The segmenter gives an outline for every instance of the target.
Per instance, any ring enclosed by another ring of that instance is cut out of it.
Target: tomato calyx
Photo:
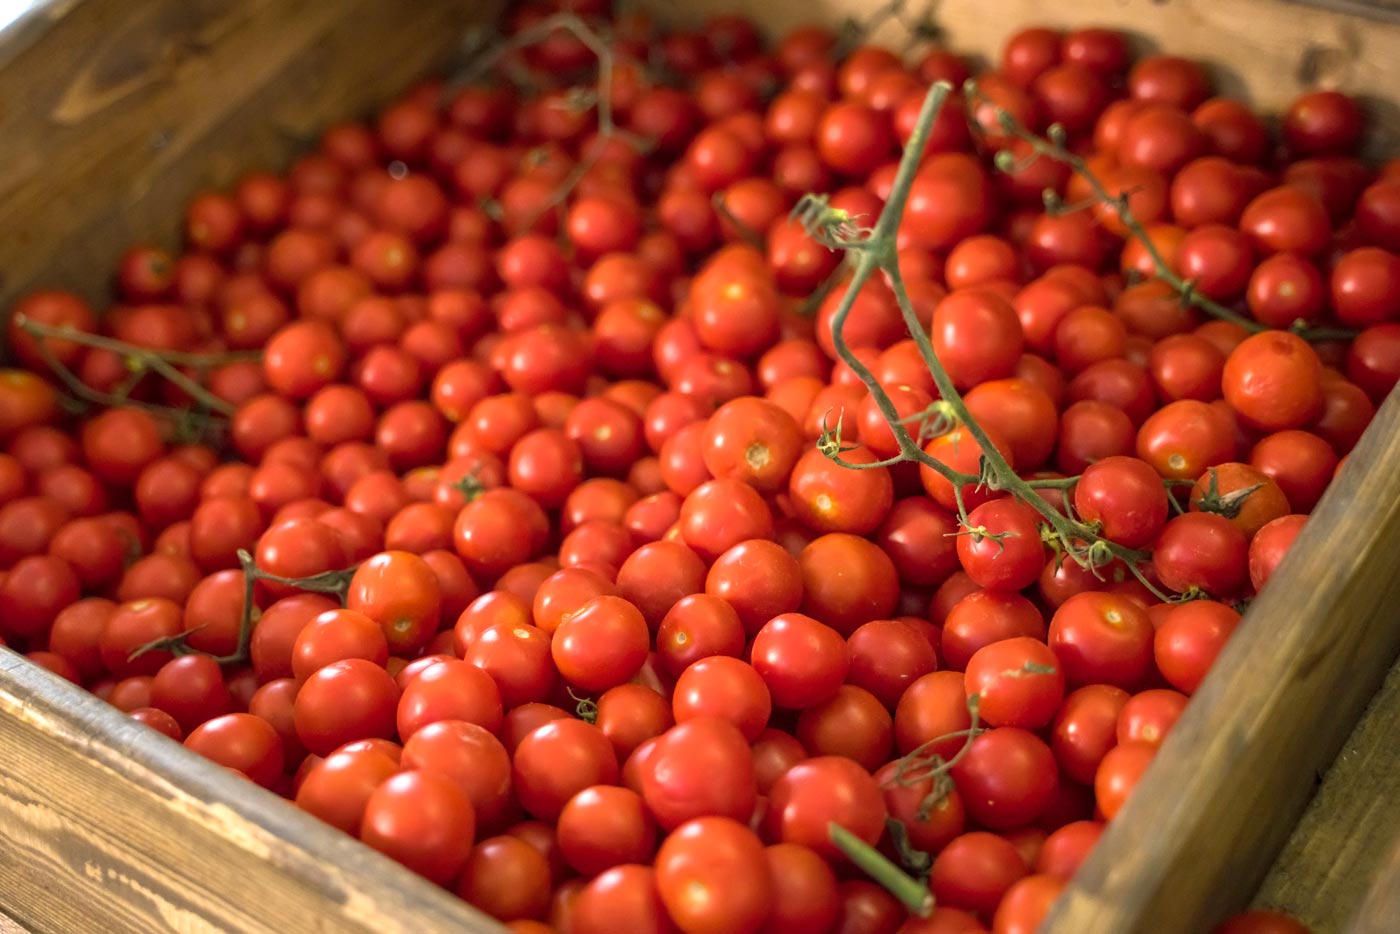
[[[922,410],[900,420],[906,426],[917,425],[918,429],[914,433],[915,440],[921,446],[933,439],[947,434],[962,426],[962,421],[955,407],[945,400],[939,399],[931,403]]]
[[[1212,600],[1216,598],[1198,586],[1192,586],[1183,592],[1174,596],[1167,602],[1175,604],[1182,604],[1202,600]]]
[[[1254,493],[1266,485],[1262,482],[1223,494],[1219,491],[1217,470],[1213,467],[1208,470],[1208,484],[1202,495],[1192,501],[1193,505],[1203,512],[1215,513],[1229,519],[1237,518],[1248,499]]]
[[[876,235],[874,229],[860,225],[857,218],[845,210],[831,207],[829,196],[822,194],[807,193],[801,197],[788,216],[800,224],[809,236],[823,245],[833,249],[865,249]]]
[[[451,483],[450,487],[463,495],[466,503],[471,503],[485,493],[487,488],[480,480],[477,475],[478,467],[474,466],[462,477],[456,481]]]
[[[591,724],[596,723],[598,712],[598,704],[595,700],[586,696],[581,696],[574,691],[571,686],[567,690],[571,699],[575,700],[575,715],[578,719]]]
[[[998,555],[1005,550],[1005,540],[1009,537],[1019,537],[1019,533],[1011,530],[993,533],[984,526],[979,526],[973,527],[965,527],[959,531],[950,534],[955,537],[968,536],[975,543],[980,543],[985,540],[989,539],[998,545]]]

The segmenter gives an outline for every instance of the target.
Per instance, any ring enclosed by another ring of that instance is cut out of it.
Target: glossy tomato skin
[[[756,798],[753,755],[747,741],[738,727],[726,720],[705,716],[680,723],[660,736],[642,768],[641,787],[648,807],[663,829],[671,830],[690,820],[712,815],[747,821],[752,814]]]
[[[475,813],[470,801],[453,781],[434,772],[409,769],[390,778],[372,792],[366,803],[360,839],[429,879],[442,885],[454,878],[467,861],[475,836]]]
[[[512,760],[512,782],[517,799],[526,812],[543,820],[555,820],[573,795],[592,785],[616,783],[619,773],[615,752],[609,739],[591,723],[566,718],[546,721],[524,737],[515,748]]]
[[[1072,685],[1109,684],[1124,688],[1135,688],[1148,674],[1152,664],[1153,627],[1145,610],[1134,600],[1120,595],[1100,592],[1085,592],[1071,597],[1057,609],[1050,623],[1048,643],[1064,666],[1067,682]]]
[[[398,763],[382,752],[365,748],[353,750],[342,749],[319,761],[306,774],[297,790],[295,800],[298,807],[347,833],[358,836],[366,805],[370,796],[378,786],[398,771]]]
[[[1167,523],[1154,545],[1153,566],[1164,585],[1179,593],[1185,593],[1194,588],[1216,597],[1229,597],[1238,594],[1248,582],[1248,542],[1244,533],[1228,519],[1214,513],[1190,513],[1176,517]]]
[[[1039,641],[1026,636],[993,643],[978,650],[968,662],[965,678],[967,693],[979,697],[979,715],[990,726],[1012,726],[1035,730],[1049,723],[1064,698],[1064,676],[1053,650]]]
[[[390,648],[395,654],[408,655],[422,647],[437,628],[441,605],[441,596],[437,576],[427,562],[417,555],[399,550],[380,553],[358,567],[350,582],[347,600],[348,608],[361,612],[381,625]]]
[[[993,912],[1005,893],[1015,882],[1028,874],[1027,867],[1013,844],[997,834],[981,831],[972,831],[954,839],[935,858],[930,878],[930,887],[940,904],[953,908],[989,914]]]
[[[606,934],[621,928],[641,934],[674,934],[677,930],[669,916],[656,882],[656,871],[649,865],[630,864],[612,868],[590,880],[577,895],[570,910],[568,929],[579,934]]]
[[[1322,414],[1323,400],[1321,363],[1312,347],[1297,336],[1284,332],[1266,332],[1249,337],[1237,347],[1227,360],[1222,377],[1224,397],[1234,411],[1249,425],[1265,431],[1303,428]]]
[[[1167,493],[1155,470],[1145,462],[1132,457],[1119,456],[1106,458],[1087,467],[1073,491],[1075,507],[1083,521],[1102,523],[1102,536],[1130,548],[1139,548],[1151,542],[1166,522],[1168,511]]]
[[[885,519],[894,500],[894,483],[887,467],[877,466],[874,454],[864,449],[846,452],[842,457],[843,462],[866,465],[863,469],[851,469],[835,463],[820,451],[812,447],[794,464],[789,482],[789,495],[797,516],[811,529],[822,533],[837,532],[865,535],[875,531]]]
[[[829,699],[844,680],[850,665],[850,651],[840,633],[817,620],[799,613],[788,613],[772,618],[754,637],[752,648],[753,665],[763,678],[776,705],[799,710]]]
[[[684,824],[671,833],[656,854],[656,883],[668,912],[682,929],[700,934],[748,934],[758,931],[769,915],[774,884],[763,844],[751,830],[734,820],[721,817],[706,817]]]
[[[1251,584],[1257,592],[1263,588],[1306,523],[1307,516],[1292,514],[1278,517],[1261,527],[1250,541],[1249,558],[1249,569]]]
[[[1169,608],[1163,615],[1153,639],[1154,657],[1158,668],[1167,682],[1187,695],[1194,693],[1241,619],[1240,613],[1225,604],[1210,600],[1197,600]]]
[[[646,660],[650,640],[647,623],[640,610],[622,597],[602,594],[586,602],[559,625],[551,642],[551,653],[560,674],[568,681],[590,691],[601,691],[625,682],[637,674]]]
[[[768,836],[780,842],[802,844],[833,860],[840,852],[829,839],[828,823],[835,822],[871,845],[880,837],[887,814],[887,808],[879,787],[870,773],[852,760],[838,756],[824,756],[805,760],[797,764],[775,783],[770,792],[763,825]]]
[[[333,663],[319,670],[306,679],[295,701],[295,722],[297,734],[308,750],[318,755],[324,755],[347,742],[370,738],[389,738],[395,731],[394,715],[399,692],[391,676],[383,669],[364,659],[348,659]]]
[[[891,559],[868,539],[845,533],[830,533],[810,541],[797,556],[802,577],[802,612],[818,619],[844,636],[867,621],[892,616],[899,597],[898,574]],[[832,568],[842,568],[842,574],[829,573]]]
[[[282,776],[283,754],[281,741],[273,727],[261,718],[245,713],[228,713],[214,718],[200,725],[187,736],[184,743],[186,747],[216,762],[241,772],[259,785],[270,787]]]
[[[1003,727],[989,730],[972,740],[967,753],[953,768],[951,773],[963,798],[969,817],[981,825],[1000,830],[1007,830],[1030,823],[1046,808],[1059,780],[1054,758],[1049,746],[1034,734],[1014,727]]]
[[[1131,742],[1117,745],[1106,754],[1096,773],[1094,785],[1096,800],[1105,817],[1111,820],[1123,806],[1155,755],[1157,747],[1143,742]]]

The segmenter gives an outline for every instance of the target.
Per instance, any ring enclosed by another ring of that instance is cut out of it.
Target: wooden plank
[[[408,934],[486,934],[504,929],[447,892],[258,787],[188,751],[95,698],[6,650],[0,650],[0,901],[18,929],[40,934],[198,932]]]
[[[1400,836],[1400,759],[1394,739],[1400,732],[1400,667],[1393,668],[1325,777],[1256,896],[1256,906],[1284,909],[1310,926],[1315,934],[1341,932],[1352,913],[1360,906]],[[1400,931],[1400,913],[1396,913],[1387,931]],[[1400,875],[1389,881],[1400,892]]]
[[[333,3],[302,3],[285,0],[83,0],[48,11],[45,32],[0,69],[0,312],[24,289],[44,284],[75,288],[95,299],[104,296],[118,251],[137,239],[175,244],[185,201],[203,187],[225,185],[248,169],[280,167],[330,121],[367,113],[415,80],[443,65],[459,48],[469,26],[497,15],[503,0],[339,0]]]
[[[1366,899],[1347,929],[1347,934],[1391,934],[1400,929],[1400,839],[1388,852]]]
[[[23,926],[7,915],[0,913],[0,934],[34,934],[36,933]]]

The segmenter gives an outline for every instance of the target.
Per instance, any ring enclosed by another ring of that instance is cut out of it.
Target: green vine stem
[[[828,836],[833,845],[855,865],[893,895],[915,916],[926,919],[932,913],[934,908],[934,897],[926,884],[910,876],[876,849],[837,823],[831,821],[828,825]]]
[[[1048,527],[1046,537],[1081,566],[1095,572],[1117,559],[1158,599],[1171,600],[1139,568],[1149,555],[1101,538],[1094,527],[1067,517],[1037,493],[1037,488],[1017,474],[970,413],[939,358],[907,292],[897,260],[896,235],[933,124],[952,89],[945,81],[931,86],[920,111],[915,128],[899,164],[889,198],[873,228],[858,228],[846,212],[832,209],[821,196],[805,195],[792,212],[814,238],[834,249],[845,249],[854,259],[854,269],[831,322],[833,346],[839,359],[849,366],[869,392],[896,439],[900,453],[881,464],[914,461],[937,472],[953,485],[960,522],[974,534],[985,534],[985,530],[971,528],[962,502],[961,487],[972,485],[1007,492],[1038,512]],[[981,470],[977,475],[960,473],[925,452],[910,433],[887,393],[867,366],[851,350],[844,336],[844,326],[860,291],[876,272],[883,272],[892,290],[905,324],[935,382],[943,404],[940,412],[966,429],[983,451]],[[817,446],[834,462],[854,469],[863,466],[841,460],[840,419],[834,433],[824,430]],[[1060,490],[1072,484],[1054,483]]]
[[[233,652],[224,656],[210,656],[221,665],[239,664],[249,660],[249,648],[254,625],[260,615],[255,600],[257,582],[262,581],[283,585],[307,592],[333,595],[344,606],[347,601],[350,582],[358,566],[328,571],[302,578],[287,578],[266,572],[257,567],[254,557],[247,550],[241,549],[236,554],[244,577],[244,600],[237,645]],[[188,646],[188,639],[198,628],[148,642],[130,652],[129,661],[151,651],[167,651],[176,656],[191,654],[210,654]]]
[[[127,395],[142,375],[149,373],[160,375],[184,391],[202,408],[230,417],[236,409],[228,402],[215,395],[180,369],[183,365],[204,372],[215,366],[231,362],[260,359],[258,352],[238,352],[202,354],[150,349],[66,326],[53,326],[30,319],[21,314],[14,318],[15,325],[35,339],[41,354],[61,381],[76,395],[96,404],[116,406],[130,404]],[[88,386],[49,352],[45,342],[50,339],[63,340],[91,348],[108,351],[121,357],[132,375],[123,383],[124,391],[116,394],[103,393]],[[178,412],[182,410],[161,406],[158,410]]]
[[[1156,277],[1177,292],[1182,302],[1215,318],[1233,323],[1253,334],[1271,330],[1265,325],[1199,293],[1192,281],[1182,278],[1161,253],[1143,225],[1131,211],[1130,192],[1112,193],[1084,158],[1067,149],[1065,130],[1058,124],[1051,124],[1043,137],[1032,132],[1009,112],[996,106],[994,112],[1002,130],[1030,147],[1030,154],[1024,161],[1008,150],[998,151],[994,158],[997,168],[1005,172],[1015,171],[1025,162],[1043,156],[1066,166],[1089,186],[1093,196],[1087,203],[1064,204],[1052,189],[1043,194],[1047,213],[1063,213],[1102,204],[1112,210],[1129,235],[1141,245],[1155,269]],[[1346,329],[1310,327],[1300,319],[1288,329],[1309,342],[1341,341],[1353,339],[1358,332]],[[963,89],[969,104],[969,114],[989,101],[979,97],[975,82],[969,80]]]
[[[975,693],[966,698],[970,721],[968,728],[935,737],[924,742],[899,759],[889,783],[903,788],[931,781],[931,792],[921,801],[916,815],[919,820],[927,820],[936,806],[944,799],[953,786],[950,774],[952,769],[965,757],[975,739],[985,731],[980,718],[980,696]],[[933,749],[953,739],[963,739],[957,751],[946,760]]]

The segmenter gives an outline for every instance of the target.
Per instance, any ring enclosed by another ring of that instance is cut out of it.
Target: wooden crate
[[[1322,934],[1343,930],[1369,889],[1355,932],[1400,930],[1400,862],[1388,740],[1400,715],[1400,674],[1348,740],[1400,648],[1400,498],[1400,400],[1390,399],[1269,589],[1259,600],[1140,787],[1044,928],[1055,934],[1195,934],[1248,901],[1272,866],[1262,897],[1298,911]],[[58,284],[99,296],[120,247],[137,238],[173,243],[180,207],[191,194],[250,168],[282,166],[321,126],[365,111],[447,62],[469,25],[495,15],[500,4],[478,0],[145,0],[80,0],[46,5],[0,45],[0,309],[27,287]],[[267,931],[485,932],[499,929],[444,892],[242,780],[232,777],[9,652],[0,653],[0,928],[40,932]],[[1107,25],[1129,30],[1143,44],[1201,58],[1215,65],[1223,87],[1276,109],[1307,86],[1336,87],[1366,96],[1374,112],[1373,152],[1400,150],[1400,7],[1388,2],[1303,4],[1254,0],[941,0],[936,13],[952,47],[989,57],[1022,24]],[[741,10],[775,32],[801,22],[833,22],[874,5],[855,0],[691,0],[682,6],[647,0],[660,19]],[[1343,743],[1348,744],[1301,824],[1298,818]]]

